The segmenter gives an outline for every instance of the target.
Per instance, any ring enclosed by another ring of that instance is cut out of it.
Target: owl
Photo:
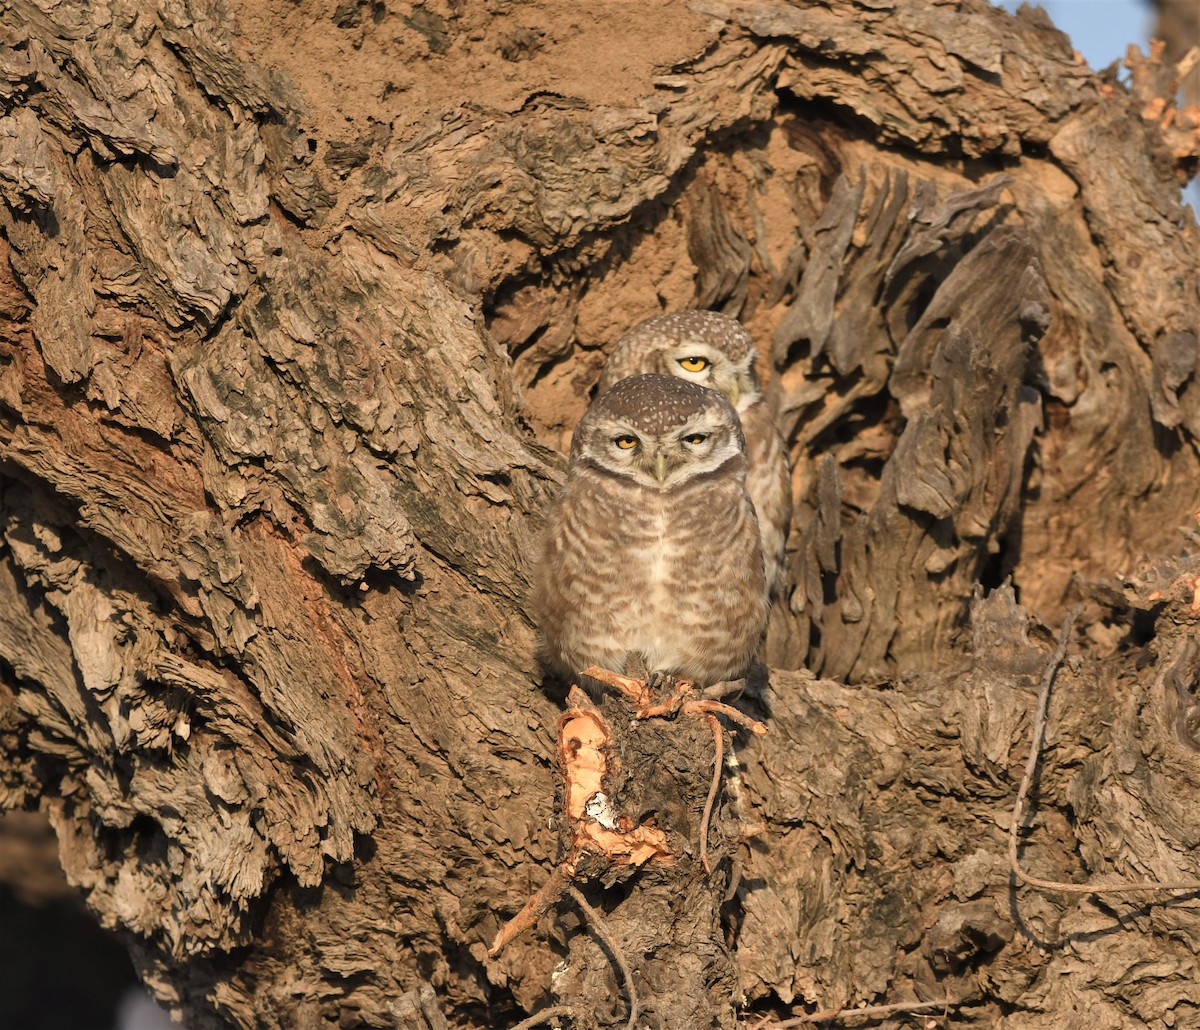
[[[570,679],[592,664],[621,674],[638,670],[690,680],[701,688],[743,676],[752,662],[767,619],[769,604],[757,519],[746,488],[746,451],[737,412],[722,394],[675,377],[640,375],[622,380],[593,401],[574,432],[566,483],[548,518],[534,580],[533,605],[541,633],[543,661],[554,671]]]
[[[756,352],[752,337],[735,319],[717,312],[694,310],[659,315],[641,322],[619,340],[608,359],[598,386],[601,393],[626,377],[644,372],[670,375],[721,391],[738,411],[745,437],[748,461],[747,483],[758,517],[770,595],[779,596],[785,580],[785,546],[793,509],[787,451],[772,411],[760,387],[755,368]]]

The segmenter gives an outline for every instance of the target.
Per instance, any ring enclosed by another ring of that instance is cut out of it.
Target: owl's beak
[[[664,483],[668,473],[668,463],[666,454],[661,450],[656,452],[655,457],[655,473],[660,483]]]

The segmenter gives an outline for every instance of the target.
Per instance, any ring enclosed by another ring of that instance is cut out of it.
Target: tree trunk
[[[1056,880],[1195,879],[1200,766],[1197,568],[1186,531],[1200,505],[1197,229],[1177,190],[1200,151],[1194,124],[1174,110],[1173,66],[1139,59],[1128,86],[1094,76],[1036,8],[1010,15],[979,0],[692,1],[659,5],[355,4],[61,3],[8,0],[0,56],[0,230],[0,804],[49,812],[68,877],[107,926],[120,930],[149,986],[192,1027],[504,1027],[551,1005],[570,1026],[624,1026],[636,992],[642,1027],[692,1028],[855,1005],[950,999],[963,1026],[1187,1026],[1200,1017],[1194,896],[1065,894],[1016,885],[1004,858],[1039,685],[1068,607],[1086,602],[1054,695],[1021,861]],[[494,957],[494,936],[552,877],[571,845],[558,737],[565,698],[542,687],[528,610],[526,557],[609,344],[643,316],[690,306],[735,313],[756,335],[791,446],[796,503],[789,590],[772,617],[769,683],[739,702],[769,733],[739,740],[710,835],[710,876],[700,862],[698,825],[713,768],[713,736],[696,717],[637,722],[620,697],[602,699],[613,795],[622,815],[666,841],[642,866],[581,867],[557,904]]]

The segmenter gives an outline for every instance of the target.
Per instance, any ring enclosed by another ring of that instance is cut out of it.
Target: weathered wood
[[[1025,758],[1034,694],[1049,651],[1006,589],[973,606],[973,657],[957,678],[927,677],[885,688],[851,688],[801,675],[775,677],[770,695],[774,729],[788,737],[787,760],[746,761],[746,793],[760,817],[783,834],[750,851],[744,912],[739,951],[744,989],[819,1000],[829,1007],[859,1003],[890,991],[909,999],[949,997],[968,1006],[983,1025],[1010,1025],[1002,1011],[1007,1003],[1024,1009],[1011,1025],[1056,1026],[1069,1014],[1090,1011],[1113,1027],[1195,1018],[1196,993],[1187,985],[1196,963],[1186,939],[1196,930],[1194,903],[1163,904],[1166,894],[1067,897],[1014,887],[1002,855],[1015,785]],[[1195,743],[1187,721],[1198,652],[1190,639],[1196,617],[1191,562],[1130,585],[1124,603],[1156,611],[1155,675],[1144,679],[1133,669],[1139,658],[1073,664],[1059,675],[1024,859],[1042,877],[1079,882],[1195,877],[1194,832],[1182,816],[1197,788]],[[1138,968],[1150,947],[1156,966]],[[1097,721],[1096,700],[1112,716]]]
[[[1176,189],[1200,148],[1167,92],[1174,70],[1155,56],[1135,60],[1130,88],[1092,74],[1038,10],[1010,15],[982,1],[832,0],[822,5],[698,0],[620,12],[575,4],[366,6],[220,4],[214,0],[73,4],[9,0],[0,29],[0,684],[0,805],[48,812],[68,876],[106,925],[121,931],[150,987],[193,1026],[504,1026],[553,1004],[584,1025],[623,1025],[628,1009],[607,948],[567,900],[494,959],[486,947],[561,859],[554,765],[560,697],[541,688],[525,601],[529,544],[562,471],[560,453],[617,336],[654,310],[713,305],[742,317],[757,337],[793,452],[792,585],[771,622],[771,678],[741,701],[771,728],[728,768],[706,878],[693,850],[713,757],[707,727],[688,717],[631,728],[623,701],[603,702],[623,735],[620,788],[630,811],[669,833],[680,862],[580,887],[627,958],[647,1027],[733,1026],[738,1014],[950,997],[980,1026],[1054,1027],[1068,1011],[1102,1026],[1187,1025],[1198,1006],[1191,903],[1057,896],[1009,885],[1004,844],[1037,682],[1051,647],[1042,630],[1082,596],[1090,602],[1059,682],[1023,860],[1045,877],[1195,877],[1195,573],[1182,532],[1200,506],[1196,228]]]

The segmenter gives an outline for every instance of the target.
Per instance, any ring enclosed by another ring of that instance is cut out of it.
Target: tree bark
[[[128,944],[148,985],[192,1027],[503,1027],[552,1005],[574,1026],[624,1026],[636,993],[643,1027],[700,1028],[850,1005],[949,1000],[965,1026],[1188,1026],[1199,1010],[1194,896],[1065,894],[1016,885],[1004,858],[1039,685],[1068,608],[1085,605],[1055,690],[1021,861],[1052,880],[1194,879],[1200,747],[1195,728],[1197,568],[1188,531],[1200,506],[1197,231],[1177,185],[1196,165],[1200,136],[1174,108],[1174,65],[1138,57],[1128,86],[1092,74],[1038,9],[920,0],[694,0],[636,11],[574,3],[291,6],[194,0],[79,4],[9,0],[0,23],[0,232],[0,805],[48,812],[68,878]],[[790,588],[772,616],[769,680],[739,702],[769,733],[739,741],[712,827],[709,876],[697,845],[714,744],[703,719],[633,721],[627,702],[604,697],[613,798],[627,821],[662,831],[666,856],[637,867],[588,867],[561,901],[494,957],[495,935],[548,880],[570,846],[558,743],[565,698],[542,684],[526,602],[530,546],[609,344],[647,314],[697,305],[736,313],[756,335],[791,447],[796,502]]]

